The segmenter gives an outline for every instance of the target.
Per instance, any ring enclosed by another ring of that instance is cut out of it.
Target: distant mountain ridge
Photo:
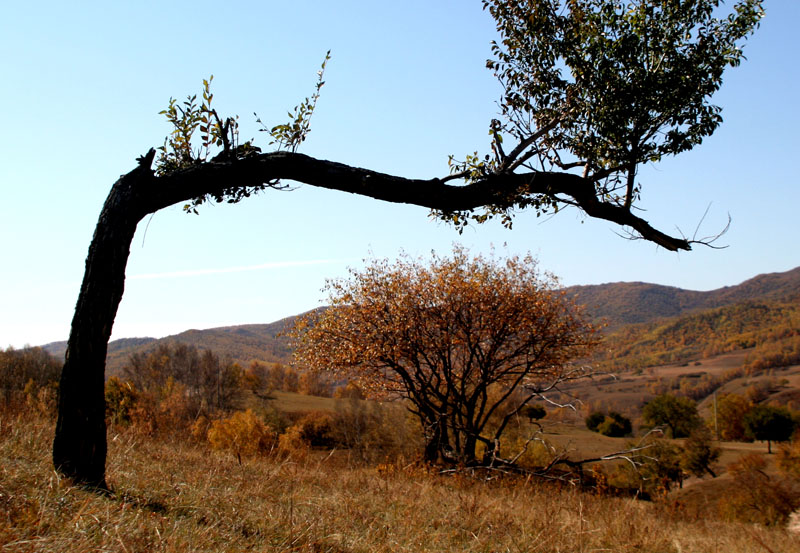
[[[702,310],[727,306],[746,301],[786,301],[800,297],[800,266],[787,272],[762,274],[734,286],[729,286],[709,291],[695,291],[661,285],[638,282],[625,282],[567,287],[566,291],[580,304],[584,305],[590,317],[597,320],[604,319],[609,323],[610,330],[626,325],[651,322],[658,319],[675,317]]]
[[[661,285],[638,282],[623,282],[595,285],[573,286],[565,289],[580,304],[585,305],[589,316],[596,320],[607,320],[610,331],[632,324],[650,323],[662,319],[673,318],[745,302],[760,301],[784,301],[800,300],[800,266],[787,272],[762,274],[736,285],[709,291],[694,291]],[[109,375],[118,372],[132,353],[152,350],[159,342],[180,342],[215,351],[220,355],[245,363],[255,359],[268,362],[288,363],[292,358],[288,337],[281,335],[301,314],[266,324],[251,324],[198,330],[194,329],[162,338],[125,338],[109,342],[107,365]],[[42,347],[58,357],[65,354],[66,342],[53,342]]]

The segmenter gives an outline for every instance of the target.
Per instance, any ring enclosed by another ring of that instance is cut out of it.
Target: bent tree
[[[154,148],[138,159],[138,166],[115,182],[103,207],[91,243],[71,329],[60,387],[59,412],[53,451],[54,466],[65,476],[90,485],[105,487],[106,439],[103,386],[107,344],[123,290],[130,244],[139,221],[147,215],[180,202],[193,212],[207,200],[236,202],[289,181],[424,207],[457,226],[498,217],[510,226],[513,212],[528,208],[540,214],[573,205],[588,216],[612,222],[634,235],[673,251],[690,249],[695,240],[663,233],[633,212],[643,186],[636,176],[640,165],[692,149],[721,124],[720,108],[709,101],[721,85],[724,68],[740,64],[742,42],[753,32],[762,16],[761,0],[741,0],[728,9],[718,0],[483,0],[483,6],[495,20],[501,40],[492,45],[493,58],[486,63],[503,86],[498,119],[491,120],[489,154],[450,158],[450,174],[429,179],[411,179],[306,156],[296,151],[310,130],[309,124],[323,83],[321,70],[315,93],[295,108],[292,121],[265,129],[276,151],[264,153],[250,142],[238,143],[237,118],[222,118],[213,107],[209,81],[204,82],[202,101],[193,96],[181,104],[172,99],[163,113],[174,127],[157,156]]]

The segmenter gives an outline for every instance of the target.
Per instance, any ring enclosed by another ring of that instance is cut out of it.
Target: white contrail
[[[205,269],[198,269],[181,271],[133,275],[126,278],[131,279],[151,279],[170,278],[189,277],[216,274],[233,273],[269,269],[293,267],[338,263],[343,261],[330,259],[330,260],[285,261],[265,263],[256,265],[221,268]]]

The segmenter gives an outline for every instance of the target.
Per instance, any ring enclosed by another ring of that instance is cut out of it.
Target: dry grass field
[[[110,434],[108,480],[113,492],[106,496],[69,485],[54,472],[49,459],[53,422],[26,414],[0,412],[0,550],[4,552],[171,552],[198,551],[399,552],[696,552],[783,553],[800,552],[800,539],[784,530],[721,521],[701,513],[688,514],[667,504],[604,497],[538,481],[514,478],[476,479],[462,475],[443,476],[404,459],[382,464],[351,463],[346,455],[315,452],[301,458],[264,457],[247,459],[240,465],[233,456],[214,452],[179,436],[165,439],[146,438],[129,431]]]

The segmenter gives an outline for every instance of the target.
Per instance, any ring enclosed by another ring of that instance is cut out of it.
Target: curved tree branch
[[[153,211],[206,194],[219,195],[227,188],[238,186],[257,186],[282,179],[291,180],[323,188],[348,192],[390,202],[416,205],[444,212],[464,211],[488,205],[504,205],[521,193],[530,195],[567,196],[590,217],[606,220],[632,229],[642,237],[672,251],[692,249],[690,241],[665,234],[621,206],[599,201],[593,181],[574,174],[561,172],[498,173],[466,185],[447,184],[447,179],[410,179],[289,152],[274,152],[255,155],[242,159],[202,163],[153,180],[151,195]]]

